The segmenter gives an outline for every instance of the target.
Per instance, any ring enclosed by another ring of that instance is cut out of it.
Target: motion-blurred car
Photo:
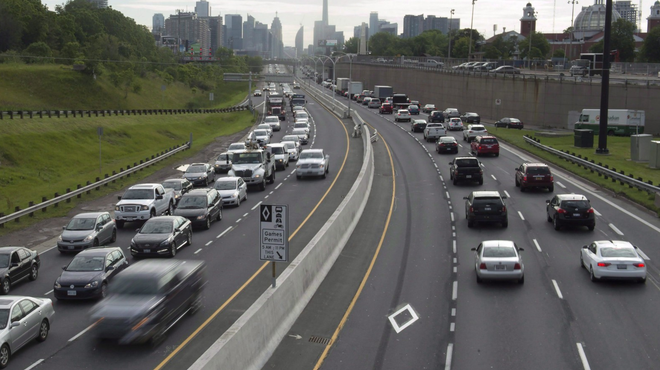
[[[376,109],[381,107],[381,104],[380,99],[376,98],[371,98],[371,99],[368,104],[368,108]]]
[[[572,65],[569,70],[570,76],[585,76],[589,73],[587,69],[583,66],[577,65]]]
[[[256,129],[265,130],[266,130],[271,138],[273,135],[273,130],[270,124],[266,123],[261,123],[263,124],[259,124]]]
[[[242,200],[247,200],[247,185],[241,177],[223,177],[216,180],[214,187],[218,192],[222,198],[223,205],[233,205],[240,206]]]
[[[448,108],[443,111],[443,112],[445,120],[447,120],[451,118],[460,118],[460,113],[458,109],[456,108]]]
[[[252,136],[257,143],[261,146],[264,146],[270,143],[270,135],[268,130],[262,129],[257,129],[252,132]]]
[[[262,91],[261,91],[258,89],[256,89],[253,94],[253,96],[257,97],[258,95],[259,97],[262,96]]]
[[[0,301],[0,344],[0,368],[6,368],[8,365],[12,356],[20,349],[29,343],[34,339],[38,342],[43,342],[47,339],[53,319],[54,313],[53,302],[47,298],[38,298],[23,296],[5,296]]]
[[[428,120],[429,122],[434,123],[444,123],[445,121],[444,115],[442,111],[431,111],[433,112],[429,113]]]
[[[137,257],[165,256],[174,257],[179,249],[192,243],[192,223],[186,218],[179,216],[159,216],[147,220],[130,242],[130,251],[132,256]]]
[[[462,120],[459,118],[450,118],[447,126],[450,131],[460,131],[464,130],[464,126]]]
[[[519,74],[521,73],[520,69],[516,68],[512,66],[500,66],[500,67],[493,69],[489,71],[490,73],[509,74]]]
[[[299,160],[296,165],[296,178],[300,179],[304,176],[320,176],[325,179],[329,170],[329,156],[324,153],[323,149],[305,149],[300,154]]]
[[[462,117],[460,117],[463,122],[479,124],[480,122],[480,118],[479,114],[472,112],[465,112],[465,113],[460,116]]]
[[[40,265],[40,259],[38,253],[23,247],[13,246],[0,247],[0,294],[7,295],[15,284],[25,279],[32,281],[36,280],[38,276]]]
[[[595,214],[594,210],[591,206],[590,202],[584,195],[576,194],[558,194],[550,200],[546,200],[547,221],[553,223],[555,230],[559,230],[561,227],[574,226],[585,226],[592,232],[595,227]]]
[[[237,143],[233,143],[228,147],[227,152],[231,153],[232,152],[245,150],[247,147],[245,143],[239,142]]]
[[[297,129],[293,129],[291,134],[294,135],[298,136],[300,144],[303,145],[307,145],[308,143],[309,135],[306,129],[302,128],[295,128]]]
[[[271,153],[274,157],[276,170],[285,170],[289,165],[289,157],[290,157],[289,153],[286,149],[284,144],[280,143],[273,143],[275,144],[270,144],[266,147]]]
[[[525,249],[519,248],[513,241],[499,240],[490,240],[481,242],[477,248],[471,248],[475,253],[475,263],[476,279],[479,284],[486,280],[515,280],[520,284],[524,284],[524,266],[522,258],[519,252]]]
[[[420,120],[416,119],[411,121],[411,131],[414,132],[424,132],[425,129],[427,125],[427,122],[424,120]]]
[[[78,299],[105,298],[107,294],[107,288],[110,280],[128,266],[128,261],[120,247],[104,247],[87,249],[76,255],[71,262],[63,267],[63,271],[59,277],[55,281],[53,290],[55,298],[59,300],[68,299]]]
[[[263,122],[270,125],[272,131],[280,131],[281,127],[280,120],[278,116],[266,116]]]
[[[425,113],[431,113],[431,112],[436,110],[436,106],[433,104],[427,104],[422,108],[422,112]]]
[[[194,163],[189,165],[184,174],[183,177],[189,181],[195,186],[207,186],[215,181],[215,170],[210,164],[206,163]]]
[[[298,155],[302,149],[301,146],[300,138],[298,135],[288,134],[290,135],[286,135],[282,138],[281,142],[285,142],[287,141],[296,143],[296,147],[298,151]]]
[[[208,188],[202,189],[195,189],[182,196],[181,200],[174,212],[174,216],[179,216],[187,218],[192,223],[193,227],[201,226],[208,230],[213,221],[221,221],[223,216],[223,203],[220,195],[217,190]]]
[[[470,195],[463,198],[466,200],[465,205],[466,218],[468,222],[468,227],[472,228],[478,223],[500,223],[504,228],[508,227],[508,217],[507,208],[504,201],[507,197],[502,195],[497,191],[473,191]]]
[[[436,145],[436,152],[441,153],[458,153],[458,143],[453,136],[444,136],[437,139]]]
[[[516,118],[513,118],[505,117],[495,123],[495,126],[498,127],[513,128],[522,129],[524,125],[523,126],[523,122]]]
[[[409,104],[408,110],[411,116],[412,115],[419,115],[420,113],[420,111],[419,106],[411,104],[410,106]]]
[[[214,163],[214,169],[216,173],[227,173],[231,168],[232,164],[231,157],[232,157],[231,153],[227,152],[223,153],[221,153],[216,159]]]
[[[393,114],[393,108],[391,103],[382,103],[382,104],[379,109],[379,113],[382,114]]]
[[[647,271],[646,264],[643,258],[639,255],[637,247],[626,241],[603,240],[601,241],[595,241],[582,247],[580,255],[580,260],[581,266],[589,271],[591,281],[598,281],[602,279],[626,279],[635,280],[641,283],[645,283],[647,278]]]
[[[164,189],[172,189],[174,194],[175,204],[176,205],[180,199],[182,195],[186,193],[192,189],[194,185],[184,178],[179,179],[169,179],[165,180],[162,184]],[[217,173],[217,166],[216,171]]]
[[[87,248],[115,242],[117,235],[117,228],[115,222],[110,216],[109,212],[95,212],[93,213],[82,213],[73,217],[67,225],[63,227],[63,233],[58,237],[57,244],[58,249],[61,253],[68,252],[76,252]]]

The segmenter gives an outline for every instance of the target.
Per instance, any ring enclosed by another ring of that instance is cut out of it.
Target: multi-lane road
[[[659,252],[655,241],[660,235],[660,221],[645,211],[554,167],[555,193],[544,191],[521,192],[514,184],[514,167],[534,157],[503,143],[500,157],[481,157],[485,176],[483,185],[453,185],[449,180],[448,162],[455,156],[435,153],[433,144],[424,141],[421,133],[411,133],[409,123],[395,123],[391,115],[378,115],[377,110],[354,104],[354,108],[383,138],[375,144],[376,161],[391,161],[395,180],[394,207],[381,247],[372,249],[373,264],[362,268],[364,287],[350,286],[354,294],[339,302],[328,302],[328,312],[322,315],[303,314],[282,343],[266,368],[289,369],[439,369],[634,369],[656,368],[660,362],[657,308],[660,298]],[[580,267],[579,249],[592,240],[627,240],[638,246],[647,264],[649,274],[647,284],[624,282],[591,282],[586,270]],[[504,283],[477,284],[474,269],[474,253],[470,250],[482,241],[494,239],[514,240],[524,250],[526,284]],[[589,197],[597,215],[596,229],[590,233],[586,228],[555,231],[546,218],[546,200],[559,193],[578,193]],[[475,190],[496,190],[507,197],[509,227],[485,226],[467,229],[463,197]],[[469,149],[460,132],[451,132],[461,144],[459,155],[469,155]],[[331,291],[321,289],[309,305],[325,300]],[[328,343],[308,340],[307,333],[333,340]],[[336,99],[346,105],[345,97]],[[392,154],[390,160],[384,147]]]

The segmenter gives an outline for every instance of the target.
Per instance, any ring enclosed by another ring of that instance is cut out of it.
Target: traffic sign
[[[500,106],[502,102],[501,99],[496,99],[495,102],[495,104],[499,106],[499,104]]]
[[[268,261],[287,262],[289,259],[289,250],[288,205],[262,205],[260,207],[260,260]]]

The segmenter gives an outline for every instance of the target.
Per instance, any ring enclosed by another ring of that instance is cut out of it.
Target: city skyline
[[[336,31],[343,31],[347,39],[353,35],[354,27],[365,23],[369,24],[370,12],[378,12],[378,17],[399,25],[399,33],[402,32],[404,15],[433,15],[437,17],[449,17],[451,9],[455,9],[454,18],[461,18],[461,28],[469,27],[472,3],[468,0],[464,4],[438,5],[429,6],[428,1],[416,0],[408,0],[405,7],[397,7],[393,1],[356,0],[328,0],[328,23],[336,26]],[[295,46],[295,36],[301,26],[309,30],[314,29],[314,22],[322,20],[323,0],[301,3],[297,0],[248,0],[234,3],[230,5],[214,0],[208,1],[211,15],[241,14],[246,19],[248,14],[264,24],[271,24],[277,13],[282,24],[282,40],[285,46]],[[493,26],[497,25],[496,33],[502,33],[505,27],[507,31],[520,31],[520,19],[527,0],[502,0],[495,2],[484,0],[475,0],[474,19],[474,28],[487,38],[494,36]],[[107,5],[151,29],[154,13],[175,14],[177,9],[193,12],[198,0],[109,0]],[[530,1],[538,13],[536,30],[545,33],[559,33],[570,26],[572,5],[566,2],[557,2],[548,0]],[[646,32],[646,22],[651,4],[645,4],[640,10],[642,14],[641,31]],[[586,0],[575,5],[575,16],[585,7],[594,4],[593,0]],[[66,0],[41,0],[53,11],[56,5],[64,4]],[[305,32],[303,43],[306,47],[314,42],[312,32]]]

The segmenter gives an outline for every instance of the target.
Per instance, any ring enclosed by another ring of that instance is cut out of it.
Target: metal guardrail
[[[645,182],[640,179],[636,179],[630,175],[625,175],[624,171],[619,172],[600,165],[579,156],[576,156],[541,144],[539,140],[525,135],[524,140],[528,143],[540,149],[556,155],[561,158],[590,170],[601,175],[606,179],[611,176],[613,182],[619,181],[622,185],[626,183],[629,187],[633,187],[647,192],[651,194],[656,193],[660,193],[660,187],[653,185],[651,181]]]
[[[102,117],[133,115],[165,115],[188,114],[226,113],[246,110],[250,108],[245,105],[232,106],[234,107],[215,109],[149,109],[127,110],[63,110],[21,111],[0,111],[0,120],[7,118],[11,119],[18,118],[22,119],[29,118],[68,118],[69,116],[76,117]]]
[[[125,176],[129,176],[133,173],[141,170],[167,158],[178,153],[188,149],[192,146],[190,141],[168,149],[160,154],[156,154],[152,159],[140,164],[134,164],[133,168],[127,165],[127,169],[112,175],[100,180],[64,194],[31,206],[25,209],[17,211],[5,216],[0,217],[0,228],[9,221],[16,220],[24,216],[30,215],[39,210],[45,209],[50,206],[57,206],[58,203],[81,195],[94,189],[115,181]]]

